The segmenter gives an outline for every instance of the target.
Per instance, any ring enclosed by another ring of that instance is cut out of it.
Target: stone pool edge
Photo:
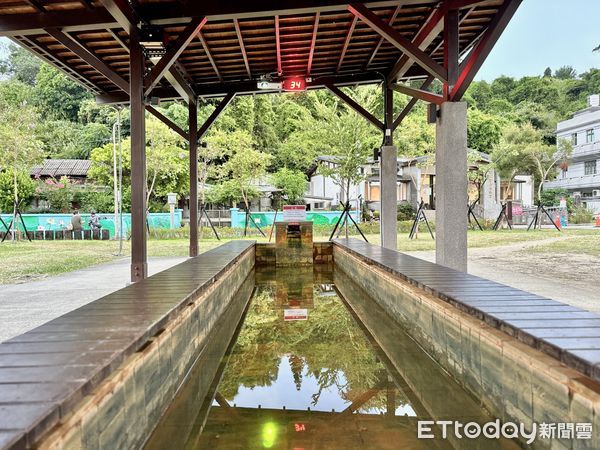
[[[184,296],[144,333],[143,339],[137,338],[123,348],[122,355],[100,369],[101,375],[80,385],[81,395],[69,395],[80,400],[68,399],[68,405],[61,406],[54,412],[58,405],[48,404],[49,419],[33,423],[23,432],[17,432],[13,438],[5,444],[0,444],[0,448],[14,450],[34,447],[40,449],[75,448],[101,449],[136,448],[143,444],[177,391],[182,380],[202,350],[207,337],[255,265],[255,242],[246,242],[240,246],[225,244],[218,248],[233,247],[225,256],[216,254],[218,262],[202,282],[189,288],[189,294]],[[90,304],[115,296],[139,291],[140,286],[134,284]],[[154,276],[177,279],[176,266]],[[214,252],[210,251],[179,265],[184,265],[193,260],[207,260]],[[152,276],[143,283],[152,281]]]
[[[407,280],[368,255],[347,247],[344,241],[336,241],[334,245],[335,268],[348,276],[369,294],[397,322],[402,325],[422,348],[426,351],[470,393],[481,399],[487,410],[502,420],[520,421],[530,426],[533,422],[560,423],[568,422],[593,423],[593,440],[574,440],[572,445],[561,446],[560,441],[545,441],[559,448],[593,448],[593,443],[600,439],[600,383],[592,379],[557,359],[521,341],[488,323],[459,309],[449,302]]]

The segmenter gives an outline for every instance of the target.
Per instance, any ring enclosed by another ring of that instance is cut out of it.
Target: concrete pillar
[[[467,191],[468,187],[467,172],[467,104],[463,102],[446,102],[441,105],[436,127],[436,263],[461,271],[467,272],[467,204],[468,200]]]
[[[380,163],[380,203],[381,239],[381,245],[385,248],[397,250],[397,149],[393,146],[384,146],[381,148]]]

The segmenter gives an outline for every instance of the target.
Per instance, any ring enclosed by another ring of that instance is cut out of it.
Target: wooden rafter
[[[397,48],[413,59],[419,65],[430,74],[443,81],[447,81],[447,71],[441,66],[431,57],[410,41],[402,36],[399,32],[385,22],[364,5],[356,3],[348,6],[350,12],[357,16],[370,27]]]
[[[364,108],[348,95],[344,92],[338,87],[332,84],[326,84],[327,89],[328,89],[335,95],[343,101],[360,115],[371,123],[379,129],[382,130],[384,129],[384,124],[372,114]]]
[[[442,104],[445,100],[443,96],[421,89],[414,88],[400,84],[394,84],[389,86],[396,91],[416,98],[430,103],[438,104],[438,105]]]
[[[342,49],[335,73],[338,73],[343,63],[345,55],[352,37],[358,18],[357,16],[353,16],[351,23],[347,31],[346,37],[345,37]]]
[[[223,81],[223,78],[215,61],[212,54],[210,49],[201,31],[198,34],[198,40],[200,41],[206,55],[215,73],[221,82]]]
[[[443,26],[443,19],[445,11],[444,6],[441,6],[433,11],[415,36],[412,42],[422,50],[426,49],[439,33]],[[413,60],[404,53],[398,60],[388,75],[388,83],[392,83],[396,81],[397,77],[404,75],[413,63]]]
[[[109,27],[108,31],[111,35],[118,43],[127,53],[131,53],[129,47],[127,43],[119,34],[119,30],[117,29],[110,29]]]
[[[25,44],[25,48],[37,56],[43,59],[50,64],[53,64],[54,66],[68,77],[74,81],[82,84],[87,88],[96,93],[96,95],[104,95],[105,90],[83,76],[70,67],[57,57],[50,52],[47,48],[33,40],[30,36],[21,36],[18,41],[16,38],[10,38],[15,42],[22,44]]]
[[[96,10],[83,10],[79,11],[75,14],[62,12],[52,11],[27,14],[0,15],[0,34],[3,36],[17,36],[36,35],[43,34],[44,28],[57,28],[67,32],[103,28],[107,28],[119,26],[111,14],[104,10],[100,9]]]
[[[385,39],[384,38],[380,36],[378,41],[374,48],[365,65],[365,71],[370,66]],[[402,5],[398,5],[392,14],[392,15],[388,23],[391,27],[392,26],[398,15],[402,7]]]
[[[279,16],[275,14],[275,32],[276,48],[277,66],[278,70],[278,74],[281,75],[283,71],[282,68],[281,52],[280,31]]]
[[[310,46],[306,73],[309,77],[311,74],[313,61],[318,29],[319,27],[320,16],[320,12],[316,12],[315,16]]]
[[[206,17],[194,18],[179,35],[175,41],[170,45],[166,52],[152,69],[150,73],[144,78],[145,95],[148,95],[169,69],[174,63],[182,52],[186,49],[189,44],[200,31],[207,21]]]
[[[242,55],[248,76],[251,79],[252,75],[247,55],[239,22],[237,18],[234,18],[233,20],[236,33],[239,43]]]
[[[129,92],[129,83],[119,75],[110,67],[105,62],[101,60],[84,47],[71,36],[57,29],[51,28],[45,29],[45,31],[74,54],[87,63],[104,76],[119,88],[126,92]]]
[[[26,2],[27,3],[39,12],[45,12],[48,10],[37,0],[25,0]]]
[[[496,14],[478,43],[472,50],[465,61],[461,64],[460,71],[456,84],[450,93],[450,100],[455,101],[460,100],[479,69],[518,8],[523,0],[505,0],[497,14]]]
[[[141,22],[141,20],[131,5],[125,0],[101,0],[101,2],[108,12],[128,34],[137,28],[137,24]]]

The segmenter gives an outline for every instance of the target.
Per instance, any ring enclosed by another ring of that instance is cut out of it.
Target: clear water
[[[333,272],[295,269],[259,270],[255,273],[255,290],[238,333],[231,341],[214,374],[201,370],[211,364],[199,362],[148,443],[148,449],[169,447],[191,449],[402,449],[459,448],[517,448],[512,441],[438,439],[434,440],[417,440],[417,421],[451,419],[483,423],[493,419],[465,392],[406,334],[363,292],[342,274],[334,277],[340,288],[335,288]],[[211,378],[208,394],[193,401],[201,383],[198,377]],[[385,354],[384,347],[392,350]]]

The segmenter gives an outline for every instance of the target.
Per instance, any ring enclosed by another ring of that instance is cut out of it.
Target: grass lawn
[[[537,253],[550,253],[575,254],[580,254],[600,257],[600,232],[596,232],[594,235],[582,236],[569,236],[569,238],[557,242],[543,243],[541,245],[530,248],[529,251]]]
[[[8,242],[0,243],[0,262],[2,266],[0,273],[0,284],[21,282],[72,271],[130,255],[130,242],[124,242],[123,255],[117,256],[118,243],[111,241],[36,241],[32,243],[20,241],[16,243]],[[600,230],[566,230],[562,233],[547,229],[541,231],[505,230],[496,232],[486,231],[469,231],[469,247],[487,247],[507,245],[522,242],[559,238],[562,240],[534,247],[533,252],[574,252],[600,256]],[[148,244],[148,256],[186,256],[188,252],[188,239],[149,239]],[[398,249],[404,251],[435,250],[435,243],[427,233],[421,232],[418,239],[409,241],[407,233],[399,233],[398,238]],[[200,246],[201,253],[224,242],[212,238],[202,240]],[[379,235],[371,234],[366,236],[372,244],[379,244]],[[314,240],[326,240],[329,236],[317,236]],[[260,242],[266,242],[267,238],[251,237]]]

